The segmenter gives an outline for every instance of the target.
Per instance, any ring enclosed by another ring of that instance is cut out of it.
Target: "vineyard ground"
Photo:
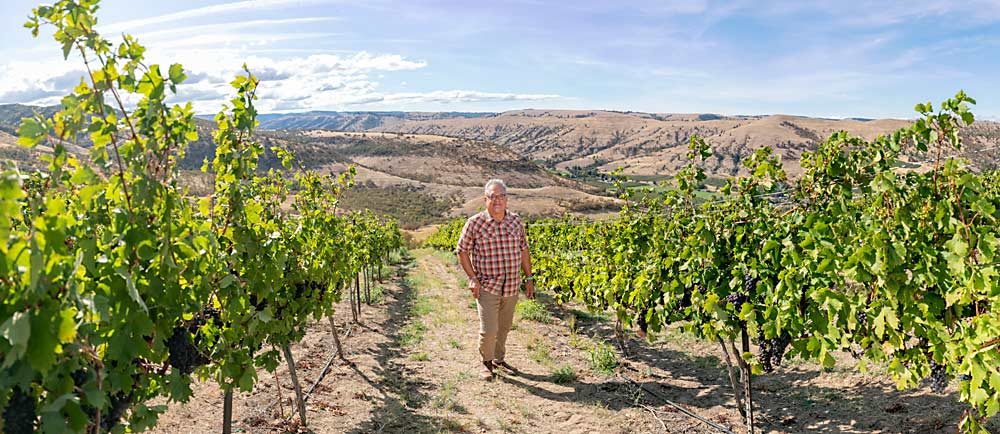
[[[661,332],[652,342],[628,337],[629,356],[612,374],[594,369],[591,359],[596,343],[614,343],[613,323],[605,316],[585,313],[577,306],[556,305],[544,292],[535,305],[523,304],[508,341],[508,361],[522,371],[517,374],[504,373],[491,383],[478,379],[478,318],[453,254],[415,249],[412,258],[384,282],[380,304],[363,308],[361,325],[352,324],[349,305],[344,301],[335,317],[350,365],[336,361],[309,400],[307,417],[311,433],[427,433],[450,432],[483,433],[709,433],[714,431],[642,391],[637,384],[703,417],[740,432],[741,425],[718,347],[698,340],[676,328]],[[953,432],[962,410],[952,395],[932,393],[925,389],[898,392],[883,372],[858,373],[850,356],[842,355],[834,372],[824,372],[814,364],[788,362],[775,374],[755,377],[754,389],[760,426],[768,433],[930,433]],[[234,432],[259,433],[307,431],[284,419],[293,413],[293,390],[284,366],[274,376],[263,371],[253,393],[234,396]],[[154,433],[197,433],[221,431],[222,393],[213,382],[197,383],[191,402],[170,404]],[[327,321],[312,323],[305,339],[293,348],[302,387],[309,389],[334,351]],[[558,385],[552,376],[556,371],[576,378]],[[996,419],[990,428],[1000,433]]]

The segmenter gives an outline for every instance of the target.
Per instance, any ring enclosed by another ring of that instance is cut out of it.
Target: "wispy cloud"
[[[166,23],[244,11],[256,11],[280,8],[286,8],[310,4],[327,3],[333,3],[333,0],[247,0],[245,1],[235,2],[190,9],[163,15],[126,21],[99,26],[98,30],[103,33],[117,33],[130,30],[149,27],[154,25]]]
[[[385,95],[383,101],[391,103],[445,103],[468,102],[503,101],[535,101],[557,99],[561,96],[552,94],[527,94],[482,92],[465,90],[452,90],[444,91],[436,91],[419,93],[397,93]]]
[[[106,33],[133,32],[147,48],[148,64],[183,63],[190,77],[176,100],[193,100],[198,112],[215,111],[230,92],[228,84],[244,62],[262,79],[260,108],[263,112],[324,109],[502,110],[542,105],[553,108],[611,108],[631,110],[736,113],[783,113],[874,117],[907,113],[913,102],[939,98],[964,87],[982,103],[976,108],[984,114],[1000,114],[1000,90],[991,80],[1000,64],[993,55],[1000,46],[1000,0],[819,0],[803,2],[798,0],[638,0],[622,3],[588,0],[569,3],[546,0],[502,0],[498,2],[414,2],[403,0],[344,1],[340,0],[212,0],[223,3],[181,2],[201,6],[178,11],[166,6],[144,7],[145,0],[132,0],[134,8],[115,11],[122,20],[98,28]],[[0,102],[52,102],[71,88],[80,73],[80,63],[55,62],[59,49],[46,40],[53,60],[39,59],[33,45],[4,46],[0,67]],[[14,15],[9,2],[0,2],[0,15]]]
[[[270,19],[251,20],[228,22],[223,22],[204,25],[177,27],[148,32],[140,31],[135,32],[138,37],[148,41],[168,39],[178,35],[216,33],[232,33],[237,30],[254,29],[270,29],[283,26],[311,24],[342,20],[337,17],[304,17],[302,18]]]
[[[246,48],[271,45],[281,42],[300,40],[331,38],[338,37],[338,33],[306,32],[294,32],[292,33],[264,33],[258,34],[216,33],[202,34],[163,42],[156,45],[157,49],[168,50],[175,50],[183,48],[204,47],[233,47]]]

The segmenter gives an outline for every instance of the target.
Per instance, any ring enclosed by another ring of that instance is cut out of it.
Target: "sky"
[[[258,107],[263,114],[317,110],[354,111],[392,110],[496,112],[517,109],[602,109],[665,113],[786,114],[822,117],[912,118],[915,103],[944,100],[962,89],[978,101],[973,111],[981,119],[1000,120],[1000,0],[817,1],[795,0],[757,1],[730,0],[590,1],[252,0],[248,1],[140,0],[103,0],[97,29],[116,44],[126,32],[147,46],[147,60],[165,66],[181,62],[190,77],[171,101],[191,101],[198,113],[215,113],[233,92],[228,84],[244,63],[261,79]],[[21,26],[37,1],[1,0],[0,17],[0,103],[54,104],[78,82],[85,68],[78,54],[63,60],[60,46],[52,39],[52,27],[44,28],[36,40]]]

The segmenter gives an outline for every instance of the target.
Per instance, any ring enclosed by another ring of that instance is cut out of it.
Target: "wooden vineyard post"
[[[289,345],[285,344],[282,348],[288,367],[290,376],[296,396],[296,403],[302,425],[307,427],[306,416],[306,410],[301,387],[298,381],[293,357]]]
[[[745,361],[741,355],[738,359],[741,367],[741,377],[745,400],[744,404],[746,409],[745,419],[748,434],[755,434],[754,426],[753,405],[751,381],[752,379],[752,372],[749,364]],[[741,328],[741,336],[743,353],[749,352],[749,338],[744,324]]]
[[[333,316],[332,315],[328,317],[333,337],[337,352],[337,356],[342,360],[346,361],[346,357],[345,357],[339,337]]]
[[[232,388],[230,387],[225,389],[224,398],[223,421],[223,425],[222,434],[232,434],[232,405],[233,395]]]
[[[371,266],[364,266],[365,282],[365,303],[371,306],[371,283],[372,285]]]
[[[736,404],[741,416],[745,417],[745,409],[743,403],[742,394],[743,392],[737,382],[729,351],[726,346],[726,343],[720,335],[717,338],[725,356],[724,360],[726,364],[728,373],[733,391]]]

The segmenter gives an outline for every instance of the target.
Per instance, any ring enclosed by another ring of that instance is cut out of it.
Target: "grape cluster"
[[[15,387],[6,407],[2,415],[4,423],[3,434],[28,434],[33,433],[37,416],[35,399],[31,396],[23,392],[20,387]]]
[[[266,299],[260,299],[254,294],[249,294],[249,300],[250,304],[258,311],[262,311],[266,308],[268,303]]]
[[[692,294],[690,290],[685,290],[678,304],[677,309],[684,309],[692,306],[691,298]]]
[[[646,334],[648,330],[648,326],[645,313],[639,315],[637,321],[637,325],[643,334]]]
[[[195,368],[208,363],[208,359],[202,355],[194,344],[192,335],[186,327],[179,326],[174,328],[172,334],[166,343],[169,352],[168,356],[168,360],[171,366],[180,371],[183,375],[187,375],[193,372]]]
[[[771,339],[766,339],[762,332],[758,337],[758,358],[764,371],[769,373],[773,371],[775,366],[780,366],[787,348],[791,341],[791,337],[787,332],[783,332],[778,337]]]
[[[950,379],[945,366],[932,361],[930,362],[931,372],[928,378],[929,385],[932,391],[936,393],[943,393]]]
[[[101,420],[101,427],[103,432],[110,432],[117,425],[127,409],[129,408],[132,402],[132,395],[126,395],[121,391],[110,397],[110,407],[106,413],[102,413]]]
[[[196,324],[194,324],[198,327],[206,324],[210,321],[215,325],[221,324],[221,312],[220,310],[210,306],[205,306],[202,310],[201,315],[196,317],[194,320]]]
[[[210,321],[215,324],[221,323],[221,312],[216,308],[205,306],[201,313],[191,320],[175,327],[170,337],[166,342],[168,350],[168,360],[170,365],[185,375],[189,374],[198,367],[207,364],[210,360],[201,353],[198,347],[203,337],[200,328]]]
[[[747,301],[747,298],[745,294],[737,292],[727,295],[726,300],[734,306],[736,311],[740,311],[742,307],[743,303]]]
[[[858,311],[856,315],[856,318],[860,327],[862,328],[866,325],[867,321],[867,313],[864,311]]]
[[[754,293],[756,289],[759,279],[755,277],[749,275],[745,275],[743,282],[743,288],[745,293],[750,294]]]
[[[87,370],[83,369],[74,370],[70,375],[76,387],[82,387],[88,382],[90,378],[90,374]]]

